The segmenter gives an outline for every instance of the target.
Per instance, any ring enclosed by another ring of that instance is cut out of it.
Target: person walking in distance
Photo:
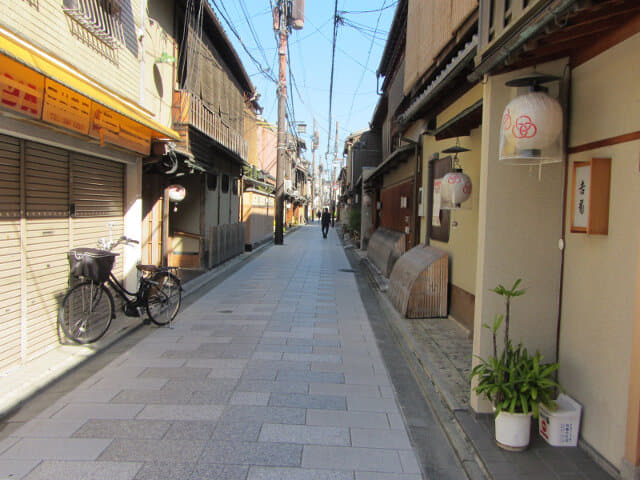
[[[325,207],[323,211],[321,219],[322,231],[323,238],[327,238],[328,233],[331,220],[330,214],[328,210],[329,209]]]

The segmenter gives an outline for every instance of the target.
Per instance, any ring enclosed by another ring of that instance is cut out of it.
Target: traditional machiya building
[[[245,249],[251,250],[258,245],[272,239],[274,230],[275,206],[275,179],[277,163],[277,129],[247,109],[245,113],[245,137],[248,143],[248,159],[250,166],[245,168],[242,185],[241,212],[241,220],[245,225]]]
[[[164,212],[161,218],[157,215],[144,224],[152,231],[158,231],[161,223],[164,238],[163,259],[170,265],[199,270],[213,267],[244,251],[244,226],[240,219],[240,184],[244,166],[248,165],[248,147],[244,135],[244,119],[246,107],[257,113],[256,93],[241,62],[209,4],[203,1],[177,1],[175,13],[176,27],[175,35],[178,45],[178,60],[176,64],[176,84],[173,93],[173,126],[182,136],[175,149],[178,166],[169,173],[156,170],[145,193],[149,213],[155,208]],[[170,207],[164,193],[168,183],[178,184],[186,189],[186,197],[180,205]],[[162,209],[157,208],[162,202],[166,206]]]
[[[573,0],[434,2],[399,2],[380,70],[385,73],[383,93],[371,124],[382,128],[383,163],[375,170],[377,225],[384,225],[389,202],[380,193],[409,179],[411,171],[397,160],[403,155],[419,155],[417,204],[418,230],[416,241],[447,253],[449,261],[447,314],[466,327],[473,338],[473,359],[490,356],[491,332],[482,327],[504,310],[501,301],[490,289],[522,278],[526,294],[512,304],[511,338],[544,355],[545,362],[559,361],[559,380],[566,393],[582,405],[579,445],[613,475],[625,479],[638,478],[640,461],[640,240],[637,207],[640,198],[639,133],[635,82],[640,43],[640,5],[633,1],[578,2]],[[445,197],[442,182],[445,174],[460,166],[472,188],[460,203]],[[475,412],[491,412],[489,403],[470,392],[469,405]]]
[[[143,164],[154,151],[166,149],[167,143],[181,138],[169,127],[173,68],[166,60],[174,55],[174,43],[165,39],[165,25],[173,23],[151,18],[143,2],[41,0],[37,2],[1,2],[3,13],[0,23],[0,257],[1,310],[0,371],[10,369],[55,347],[59,340],[56,329],[58,300],[68,287],[67,251],[74,247],[94,247],[100,238],[118,238],[121,234],[141,239],[142,215],[141,197]],[[131,287],[135,284],[135,265],[140,259],[140,249],[135,247],[120,248],[114,272]],[[172,2],[155,2],[152,9],[161,20],[173,17]]]
[[[569,395],[583,406],[580,443],[611,472],[625,478],[638,478],[640,461],[640,237],[637,208],[640,201],[640,169],[638,163],[640,118],[637,107],[637,70],[640,58],[640,5],[634,1],[607,1],[584,4],[576,1],[516,1],[499,5],[480,0],[478,49],[471,81],[482,81],[483,99],[481,157],[478,208],[479,217],[474,334],[474,354],[484,356],[489,352],[490,337],[483,327],[501,307],[488,288],[522,277],[527,292],[514,307],[514,335],[532,349],[539,348],[547,361],[560,361],[559,381]],[[520,107],[530,90],[532,76],[561,105],[560,122],[543,105]],[[486,412],[487,405],[472,396],[473,408]],[[553,135],[544,130],[556,126]],[[554,76],[540,80],[539,74]]]

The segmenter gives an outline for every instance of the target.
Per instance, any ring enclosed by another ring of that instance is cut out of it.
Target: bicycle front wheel
[[[69,290],[64,299],[59,310],[58,319],[59,324],[66,337],[77,343],[84,344],[95,342],[103,336],[109,327],[113,316],[113,299],[110,293],[104,285],[88,281],[79,284]]]
[[[175,318],[179,310],[181,303],[181,296],[182,292],[180,280],[174,275],[168,272],[162,271],[156,273],[151,277],[149,289],[147,293],[147,302],[146,309],[150,320],[157,325],[162,326],[167,324]]]

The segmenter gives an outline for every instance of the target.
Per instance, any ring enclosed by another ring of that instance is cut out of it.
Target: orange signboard
[[[47,78],[45,82],[45,96],[42,117],[43,120],[75,131],[84,134],[88,134],[90,121],[91,107],[91,100],[56,82]]]
[[[100,139],[101,144],[109,143],[145,155],[150,155],[151,138],[156,131],[144,124],[129,118],[56,81],[39,73],[0,53],[0,107],[18,112],[73,131]]]
[[[102,145],[106,142],[132,150],[145,155],[149,155],[150,151],[151,129],[127,118],[93,101],[89,134],[95,138],[99,138]]]
[[[42,108],[44,92],[44,77],[30,69],[11,59],[3,55],[0,55],[0,106],[36,118],[40,118]]]

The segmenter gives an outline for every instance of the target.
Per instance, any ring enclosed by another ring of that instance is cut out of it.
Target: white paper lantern
[[[455,170],[457,171],[447,173],[442,179],[440,188],[441,204],[441,208],[446,209],[452,209],[459,208],[462,203],[469,199],[472,191],[472,184],[470,178],[460,170]]]
[[[168,197],[170,201],[176,203],[180,202],[185,199],[186,194],[186,190],[184,186],[178,184],[174,184],[167,187],[167,191]]]
[[[502,119],[500,159],[506,163],[527,165],[560,162],[561,158],[559,142],[562,131],[563,115],[562,108],[556,99],[541,91],[534,91],[515,98],[506,106]]]

